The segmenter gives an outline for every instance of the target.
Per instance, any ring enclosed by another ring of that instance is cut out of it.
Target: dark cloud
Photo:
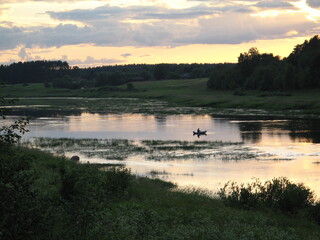
[[[14,48],[19,45],[22,44],[23,40],[24,34],[23,30],[21,28],[13,27],[0,27],[0,50],[3,49],[9,49]]]
[[[293,8],[293,5],[289,2],[291,1],[284,1],[273,0],[269,1],[259,1],[257,4],[253,5],[260,8],[269,9],[279,9],[277,8],[284,9],[282,8],[288,9]]]
[[[18,54],[18,55],[22,61],[23,60],[26,59],[28,55],[25,48],[23,48],[25,47],[21,48]]]
[[[176,40],[180,43],[189,44],[199,43],[204,44],[237,44],[262,39],[269,39],[286,38],[287,33],[291,31],[295,31],[302,36],[311,34],[312,29],[318,27],[316,23],[307,20],[302,13],[301,14],[289,15],[290,14],[284,16],[280,15],[276,17],[268,18],[258,18],[247,15],[236,14],[228,15],[223,15],[215,18],[205,19],[200,22],[200,26],[199,32],[195,35],[190,37],[186,37]]]
[[[245,11],[246,8],[248,12],[250,8],[252,6],[253,6],[265,9],[290,9],[293,7],[291,3],[292,2],[296,2],[301,0],[232,0],[234,1],[229,0],[225,1],[217,0],[190,0],[188,1],[203,2],[209,3],[211,4],[224,3],[224,5],[229,5],[227,6],[235,8],[238,6],[242,6],[241,11]],[[319,2],[319,0],[307,0],[310,1]],[[248,4],[243,4],[243,3],[247,3]]]
[[[133,55],[129,53],[125,53],[120,55],[125,58],[126,58],[130,56],[131,56]]]
[[[201,16],[211,15],[217,12],[213,9],[208,7],[202,6],[198,6],[190,8],[184,9],[170,9],[165,7],[151,6],[142,6],[120,7],[108,5],[107,5],[93,9],[80,9],[68,11],[57,12],[49,11],[47,12],[52,18],[60,20],[72,20],[84,22],[88,23],[95,20],[108,20],[112,19],[114,20],[119,19],[123,20],[124,19],[138,20],[149,19],[157,19],[161,20],[166,19],[186,19],[195,18]]]
[[[320,0],[307,0],[307,4],[312,7],[315,8],[320,8]]]

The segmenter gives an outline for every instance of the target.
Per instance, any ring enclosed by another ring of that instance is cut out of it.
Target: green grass
[[[26,85],[20,84],[14,84],[16,85],[11,85],[1,86],[0,89],[1,95],[4,97],[65,97],[84,96],[88,95],[90,91],[78,89],[79,90],[72,90],[60,88],[45,88],[43,84],[29,84],[25,86]]]
[[[39,151],[1,146],[0,150],[0,167],[1,172],[0,179],[1,197],[0,208],[2,215],[0,222],[1,237],[5,239],[78,239],[130,239],[184,239],[210,239],[229,240],[240,239],[265,240],[269,239],[314,240],[319,239],[320,233],[320,227],[304,215],[294,216],[289,216],[266,209],[244,210],[227,206],[220,200],[212,197],[212,193],[199,189],[187,188],[179,190],[171,183],[132,176],[128,171],[122,168],[115,169],[111,168],[103,172],[95,166],[77,164],[60,157],[56,157]]]
[[[316,114],[320,114],[320,89],[297,91],[292,92],[287,97],[286,94],[270,93],[263,93],[256,91],[246,91],[244,96],[235,95],[233,91],[220,91],[207,89],[206,85],[207,79],[202,79],[174,80],[139,82],[133,82],[135,91],[127,91],[125,85],[116,88],[120,91],[110,91],[97,88],[73,90],[52,88],[46,88],[41,84],[31,84],[27,86],[19,85],[14,85],[2,86],[0,89],[0,95],[4,97],[84,97],[121,97],[153,99],[163,100],[175,104],[182,106],[195,107],[211,107],[219,110],[223,110],[231,108],[240,109],[264,109],[275,113],[282,114],[285,112],[289,115]],[[247,110],[244,114],[248,114]],[[224,110],[223,113],[228,113]],[[236,113],[234,111],[229,113]]]

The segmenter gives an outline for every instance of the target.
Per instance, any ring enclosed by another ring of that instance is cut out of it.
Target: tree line
[[[318,35],[316,35],[309,40],[305,40],[303,44],[297,44],[289,56],[281,60],[280,57],[265,53],[261,54],[257,48],[252,48],[247,52],[240,54],[237,64],[221,64],[214,68],[207,83],[208,88],[215,89],[252,89],[266,91],[283,91],[301,89],[316,88],[320,88],[320,39]]]
[[[56,87],[73,89],[91,87],[115,86],[130,82],[139,81],[146,81],[168,79],[178,79],[199,78],[208,77],[212,69],[215,64],[156,64],[152,65],[142,64],[120,65],[112,66],[104,66],[84,68],[80,68],[76,66],[72,67],[66,62],[60,61],[32,61],[28,62],[23,62],[13,63],[9,65],[0,65],[0,83],[13,84],[44,83],[46,87]]]

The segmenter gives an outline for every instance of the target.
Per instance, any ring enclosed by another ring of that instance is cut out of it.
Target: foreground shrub
[[[270,207],[276,210],[280,210],[285,213],[296,213],[300,209],[313,205],[315,197],[312,191],[301,183],[298,184],[292,183],[285,177],[280,178],[276,178],[262,183],[258,180],[255,181],[246,185],[242,184],[239,185],[234,182],[228,182],[218,193],[219,197],[229,205],[247,208]]]
[[[6,154],[0,154],[0,232],[0,239],[24,239],[32,239],[36,235],[36,231],[44,231],[43,225],[41,223],[44,219],[42,214],[43,206],[39,201],[39,194],[31,189],[35,179],[34,173],[30,169],[30,156],[17,157],[12,149],[6,145],[0,145],[0,152],[6,152]]]
[[[311,217],[319,224],[320,224],[320,202],[317,202],[317,203],[310,207],[310,209],[309,209]]]
[[[105,212],[111,205],[125,197],[131,176],[128,169],[121,167],[109,168],[102,172],[97,166],[86,164],[82,165],[38,151],[30,150],[7,145],[0,145],[0,239],[92,239],[92,235],[95,230]]]

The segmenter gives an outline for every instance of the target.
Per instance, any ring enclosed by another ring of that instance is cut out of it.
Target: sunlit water
[[[134,140],[133,145],[140,146],[142,140],[208,141],[237,142],[243,142],[242,145],[221,146],[225,152],[241,151],[254,153],[257,157],[242,157],[245,159],[233,159],[233,154],[229,159],[213,157],[211,152],[209,157],[184,158],[184,151],[175,151],[176,155],[181,154],[180,159],[175,157],[156,159],[148,158],[145,153],[128,154],[125,158],[120,160],[100,157],[96,155],[89,156],[82,153],[78,150],[73,151],[60,149],[66,156],[79,155],[82,162],[124,164],[131,169],[132,173],[143,176],[156,177],[174,182],[181,186],[187,186],[192,185],[209,189],[215,191],[229,181],[248,182],[255,178],[267,180],[277,177],[285,176],[294,182],[302,182],[316,192],[317,196],[320,196],[320,123],[316,120],[271,120],[261,119],[249,120],[233,118],[217,118],[210,115],[193,115],[189,114],[177,115],[109,114],[103,114],[81,113],[83,114],[55,117],[39,117],[32,119],[28,128],[30,132],[23,137],[24,141],[40,137],[81,139],[85,138],[100,139],[125,139]],[[196,137],[191,133],[197,129],[207,130],[207,136]],[[213,151],[211,148],[203,150],[208,152]],[[12,121],[14,117],[10,117],[7,121]],[[113,149],[115,156],[117,150]]]

